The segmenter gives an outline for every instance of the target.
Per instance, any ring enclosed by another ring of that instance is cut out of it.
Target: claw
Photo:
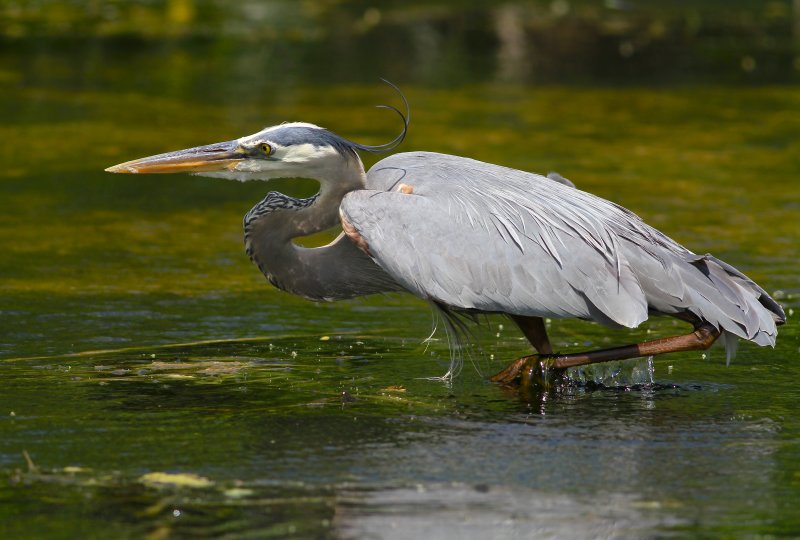
[[[490,379],[491,381],[506,385],[514,383],[519,376],[520,372],[532,356],[520,357],[503,370],[494,375]]]
[[[527,390],[536,387],[546,389],[552,388],[560,379],[564,370],[553,367],[555,357],[548,355],[531,355],[519,358],[503,370],[491,377],[492,381],[504,385],[512,385],[517,384],[523,389]]]

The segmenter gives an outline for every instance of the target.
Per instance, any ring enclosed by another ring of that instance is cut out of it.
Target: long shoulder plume
[[[355,149],[376,153],[382,153],[391,151],[401,144],[405,138],[407,134],[411,116],[410,106],[405,96],[398,86],[387,80],[382,78],[381,80],[395,90],[402,100],[406,110],[405,114],[397,108],[393,106],[384,104],[376,105],[377,108],[387,109],[393,111],[400,117],[403,124],[403,129],[392,141],[379,145],[366,145],[347,140]]]

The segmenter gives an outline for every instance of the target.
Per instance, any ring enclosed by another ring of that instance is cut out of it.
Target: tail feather
[[[724,269],[731,278],[737,278],[737,281],[751,289],[755,294],[759,303],[770,313],[776,325],[783,325],[786,321],[786,316],[784,310],[775,300],[771,298],[767,292],[744,274],[729,264],[709,254],[704,257]]]
[[[705,297],[706,302],[696,302],[689,310],[724,331],[729,360],[732,356],[730,344],[735,343],[734,335],[754,342],[762,346],[767,345],[774,346],[777,333],[776,326],[785,322],[785,315],[782,308],[758,285],[742,273],[727,263],[707,254],[703,256],[695,256],[688,262],[702,273],[716,292],[713,296],[701,289],[695,289],[696,293]]]
[[[723,331],[718,341],[724,348],[726,352],[726,365],[730,365],[731,360],[735,358],[738,347],[738,343],[739,339],[736,335],[726,331]]]
[[[626,255],[632,264],[651,311],[666,314],[690,313],[702,321],[713,325],[721,331],[720,343],[725,345],[729,361],[735,355],[738,338],[746,339],[762,346],[774,346],[777,333],[777,326],[785,322],[785,315],[782,308],[760,287],[748,277],[730,265],[710,255],[696,255],[674,243],[663,246],[639,243],[631,246],[623,244],[629,250]]]

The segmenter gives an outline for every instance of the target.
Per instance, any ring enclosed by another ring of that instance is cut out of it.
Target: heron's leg
[[[675,336],[618,347],[594,351],[562,355],[549,355],[548,363],[550,367],[560,369],[603,362],[653,356],[667,353],[708,349],[720,335],[719,330],[711,324],[703,323],[695,328],[693,332],[683,335]]]
[[[544,320],[540,317],[534,317],[511,315],[509,316],[518,326],[533,347],[537,350],[539,354],[546,355],[552,354],[552,347],[548,338]],[[491,377],[492,381],[504,383],[509,383],[515,380],[519,376],[520,372],[531,360],[536,358],[536,355],[520,357],[503,370]]]
[[[525,336],[537,351],[541,354],[552,354],[552,347],[548,338],[544,320],[540,317],[530,317],[511,315],[510,317],[519,327]]]
[[[685,335],[675,336],[613,348],[570,354],[553,354],[525,357],[523,362],[518,366],[513,374],[507,369],[491,378],[494,382],[508,383],[513,381],[517,375],[521,375],[524,383],[531,384],[527,380],[535,375],[538,369],[550,369],[562,370],[567,368],[603,362],[653,356],[666,353],[708,349],[720,335],[719,330],[711,324],[703,323],[696,327],[694,331]]]

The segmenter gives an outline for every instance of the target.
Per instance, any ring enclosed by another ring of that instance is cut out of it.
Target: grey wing
[[[455,308],[547,317],[575,317],[633,328],[648,318],[648,311],[671,313],[687,311],[737,335],[763,344],[774,343],[776,310],[765,306],[761,289],[743,275],[712,257],[699,257],[646,224],[633,213],[617,205],[553,179],[456,156],[419,152],[394,155],[377,163],[368,173],[366,190],[349,193],[342,202],[341,213],[363,238],[373,259],[398,282],[414,294]]]
[[[342,204],[342,213],[364,238],[375,261],[406,288],[421,297],[462,309],[553,317],[578,317],[615,325],[636,326],[649,316],[646,299],[626,260],[617,256],[616,238],[590,219],[571,221],[564,216],[579,209],[569,207],[578,191],[566,184],[544,177],[453,156],[429,153],[398,154],[380,162],[370,170],[366,190],[347,194]],[[397,190],[403,185],[412,187],[410,195]]]

